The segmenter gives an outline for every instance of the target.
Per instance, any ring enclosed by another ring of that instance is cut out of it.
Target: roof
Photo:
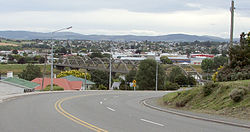
[[[63,77],[61,77],[68,80],[69,81],[82,81],[84,86],[85,84],[85,79],[76,77],[71,75]],[[95,83],[89,80],[86,80],[86,84],[89,85],[94,85]]]
[[[37,85],[39,84],[29,81],[19,78],[15,77],[11,78],[13,77],[10,77],[5,79],[2,81],[8,82],[19,85],[29,88],[34,88],[40,85]]]
[[[68,81],[67,79],[61,78],[54,78],[53,80],[53,84],[55,84],[63,88],[65,89],[63,90],[80,90],[82,86],[82,82],[80,81]],[[41,90],[41,87],[43,78],[37,78],[31,81],[36,83],[39,84],[41,84],[34,89],[38,90]],[[46,87],[51,84],[51,79],[49,78],[44,78],[44,84],[43,88],[47,88]]]

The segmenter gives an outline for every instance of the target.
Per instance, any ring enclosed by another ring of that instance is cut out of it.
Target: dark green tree
[[[183,75],[183,73],[181,69],[182,68],[176,67],[172,68],[172,69],[169,75],[168,76],[168,81],[173,82],[171,83],[175,83],[175,80],[178,75]]]
[[[204,59],[201,64],[201,70],[202,68],[203,72],[210,73],[213,71],[214,67],[214,63],[212,59]]]
[[[42,77],[42,72],[40,71],[40,67],[32,64],[28,64],[27,67],[17,76],[23,79],[31,81],[32,80],[38,77]]]
[[[18,54],[18,50],[15,49],[13,50],[12,51],[13,54]]]
[[[45,63],[45,57],[40,57],[42,58],[38,58],[40,59],[38,60],[40,64],[43,63]]]
[[[216,55],[220,53],[218,49],[217,48],[213,48],[210,53]]]
[[[151,59],[148,59],[141,61],[139,67],[137,74],[136,73],[137,85],[139,86],[139,90],[155,90],[156,78],[156,61]],[[159,63],[158,66],[158,88],[159,90],[163,90],[164,88],[164,81],[165,73],[163,69]]]
[[[175,79],[175,83],[177,83],[179,85],[187,85],[188,83],[187,77],[183,74],[180,74],[176,76]]]
[[[10,61],[14,61],[15,58],[11,55],[8,55],[8,60]]]
[[[138,71],[132,70],[130,71],[129,72],[125,77],[126,81],[127,82],[131,82],[136,79],[136,72]]]
[[[213,69],[215,70],[221,66],[222,66],[228,62],[228,58],[223,56],[216,56],[218,57],[214,57],[213,62],[214,62],[213,65],[214,66]]]
[[[103,56],[101,52],[94,52],[88,57],[92,58],[96,58],[95,57],[99,58],[103,58]]]
[[[167,56],[163,56],[161,57],[160,58],[161,62],[164,64],[173,64],[173,63]]]
[[[95,82],[98,88],[100,84],[101,85],[105,85],[103,86],[107,87],[109,86],[109,80],[108,82],[109,78],[109,73],[104,71],[98,70],[92,70],[89,72],[91,76],[91,81]]]
[[[23,57],[22,57],[18,59],[18,64],[25,64],[26,62],[25,58]]]

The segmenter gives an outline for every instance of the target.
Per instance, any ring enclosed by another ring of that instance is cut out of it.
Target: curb
[[[59,93],[63,93],[76,92],[74,91],[47,91],[43,92],[32,92],[26,93],[16,94],[6,95],[1,97],[0,95],[0,103],[1,103],[8,100],[19,97],[28,96],[33,95],[48,94]]]
[[[147,100],[155,98],[155,97],[151,98],[148,98],[141,101],[144,106],[160,111],[169,113],[174,114],[180,116],[191,118],[200,120],[212,122],[217,123],[228,125],[239,127],[246,128],[250,129],[250,126],[248,125],[234,123],[220,120],[211,119],[203,117],[195,116],[191,115],[178,112],[166,109],[164,109],[150,105],[151,104],[146,103]]]

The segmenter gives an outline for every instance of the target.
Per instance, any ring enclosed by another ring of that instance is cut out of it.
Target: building
[[[67,79],[69,81],[81,81],[82,82],[82,86],[81,90],[90,90],[93,85],[95,85],[95,83],[89,80],[84,81],[86,80],[85,79],[76,77],[71,75],[64,77],[61,78]],[[86,84],[85,83],[86,81]],[[86,89],[85,87],[86,86]]]
[[[82,87],[82,81],[68,81],[67,79],[61,78],[54,78],[53,80],[53,84],[61,87],[65,89],[63,90],[80,90]],[[34,82],[38,84],[40,85],[36,87],[35,90],[42,90],[42,82],[43,78],[37,78],[31,81]],[[47,86],[51,84],[51,79],[49,78],[44,78],[44,82],[43,89],[47,87]]]
[[[201,65],[201,64],[204,59],[210,58],[214,58],[214,55],[206,54],[191,54],[190,56],[191,64],[196,65]]]

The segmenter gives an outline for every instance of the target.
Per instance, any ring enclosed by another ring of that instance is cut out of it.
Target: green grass
[[[249,88],[250,80],[243,80],[243,81],[221,82],[218,86],[214,88],[211,94],[207,96],[204,96],[203,91],[203,87],[202,86],[194,88],[191,90],[172,93],[166,94],[168,95],[163,96],[163,101],[168,107],[186,110],[191,110],[191,111],[207,113],[223,115],[244,119],[250,120],[250,89],[248,92],[244,97],[242,101],[238,102],[234,102],[230,97],[230,93],[233,89],[238,88],[241,86],[244,86]]]
[[[0,72],[2,75],[7,73],[9,71],[13,71],[14,76],[15,75],[18,75],[20,73],[25,69],[28,64],[0,64]],[[48,65],[46,67],[46,73],[44,74],[49,75],[50,73],[51,67],[52,66]],[[41,72],[43,72],[44,66],[43,64],[38,64],[39,68],[40,66]],[[60,71],[54,68],[54,73],[56,74],[60,73]]]
[[[59,86],[55,85],[54,85],[53,87],[53,91],[63,91],[65,89]],[[43,91],[50,91],[51,86],[49,84],[47,87],[42,90]]]

